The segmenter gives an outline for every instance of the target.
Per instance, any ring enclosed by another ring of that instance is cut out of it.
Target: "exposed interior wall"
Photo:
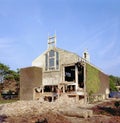
[[[59,84],[62,80],[61,79],[61,72],[59,71],[47,71],[49,72],[44,72],[43,75],[43,85],[55,85]]]
[[[33,88],[37,87],[41,87],[39,86],[42,85],[42,68],[36,67],[28,67],[26,68],[22,68],[20,71],[20,100],[32,100],[33,98]]]

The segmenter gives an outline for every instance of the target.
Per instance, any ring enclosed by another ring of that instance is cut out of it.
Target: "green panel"
[[[86,87],[88,94],[93,94],[98,92],[100,88],[100,81],[99,74],[99,70],[98,70],[92,66],[88,64],[86,64],[86,69],[87,67],[86,72]]]

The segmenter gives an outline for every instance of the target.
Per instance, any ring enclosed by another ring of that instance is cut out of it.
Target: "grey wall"
[[[44,67],[43,70],[43,85],[56,85],[61,82],[62,82],[62,81],[63,77],[62,79],[63,74],[62,76],[63,72],[63,66],[61,65],[65,64],[69,64],[74,63],[78,61],[78,55],[74,53],[66,51],[67,50],[58,49],[60,48],[56,48],[54,49],[54,48],[52,49],[56,51],[59,52],[59,66],[60,64],[59,68],[61,69],[54,71],[45,71]],[[41,59],[40,60],[42,63]]]

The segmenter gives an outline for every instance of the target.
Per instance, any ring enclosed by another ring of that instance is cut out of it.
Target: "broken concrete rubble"
[[[4,104],[0,105],[0,110],[1,108],[0,115],[11,116],[18,116],[30,114],[33,115],[31,114],[37,115],[44,114],[48,112],[52,112],[56,114],[60,114],[65,116],[74,117],[82,117],[86,118],[88,117],[92,117],[93,113],[92,110],[83,109],[79,108],[78,104],[72,99],[68,97],[66,95],[62,96],[57,100],[54,102],[50,102],[52,103],[45,101],[40,100],[28,101],[18,101],[10,104],[8,103],[9,104]]]

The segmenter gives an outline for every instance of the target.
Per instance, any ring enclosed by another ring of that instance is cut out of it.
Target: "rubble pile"
[[[0,115],[14,116],[18,116],[24,114],[33,114],[33,113],[37,115],[37,114],[41,114],[50,110],[50,103],[46,102],[42,103],[38,101],[19,101],[12,103],[4,104],[0,106],[1,108]]]
[[[14,117],[15,115],[15,117],[26,116],[30,115],[33,116],[33,115],[36,116],[46,114],[50,114],[45,116],[48,116],[52,114],[56,114],[56,118],[57,116],[66,117],[64,116],[69,117],[85,117],[83,118],[91,117],[93,113],[91,110],[81,109],[79,108],[77,102],[76,104],[75,100],[70,98],[66,95],[63,96],[60,97],[60,98],[53,102],[49,102],[41,100],[27,101],[19,101],[11,103],[5,104],[0,105],[0,116]]]
[[[66,116],[73,117],[84,117],[82,118],[92,117],[93,116],[93,112],[94,111],[83,108],[80,108],[80,104],[73,99],[74,98],[70,98],[66,95],[61,96],[57,101],[56,99],[56,108],[55,109],[59,110],[57,111]]]

